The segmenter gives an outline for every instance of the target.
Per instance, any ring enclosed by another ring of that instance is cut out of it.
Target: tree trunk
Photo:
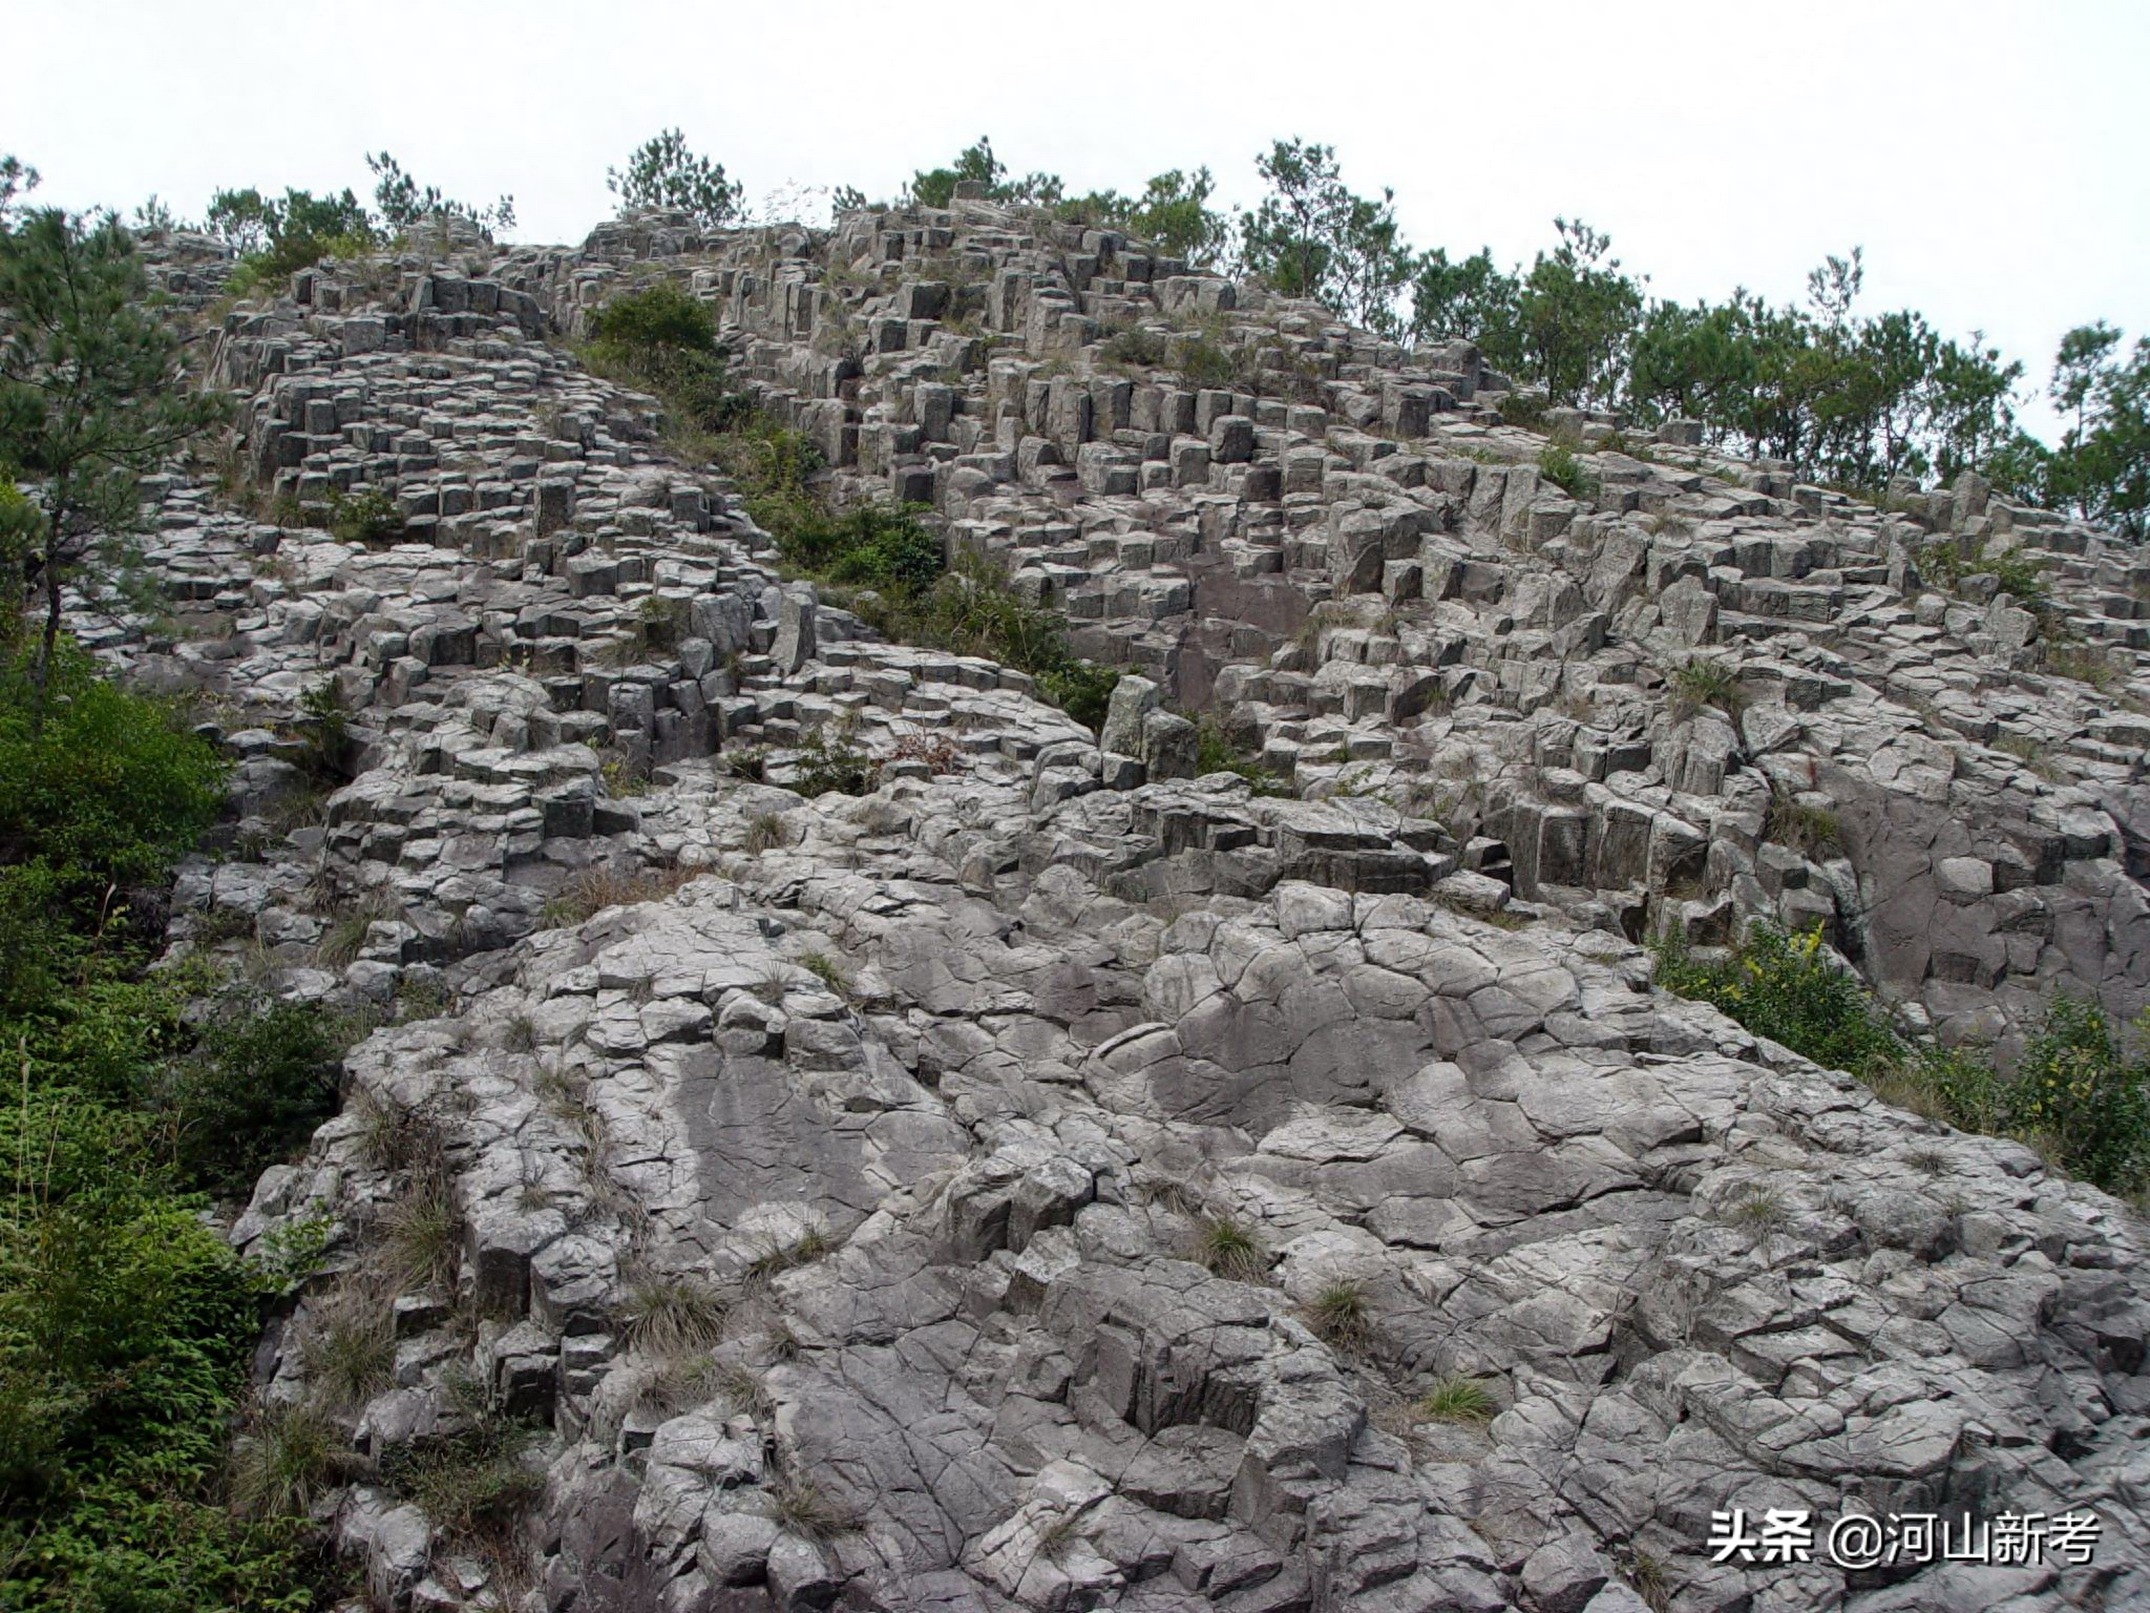
[[[64,524],[68,511],[64,489],[48,515],[44,565],[44,582],[47,608],[38,650],[31,669],[32,700],[31,731],[33,740],[40,738],[46,711],[49,682],[62,620],[61,549],[64,542]]]

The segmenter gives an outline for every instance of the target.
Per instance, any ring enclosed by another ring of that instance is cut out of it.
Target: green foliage
[[[497,232],[512,229],[517,221],[512,196],[504,194],[484,210],[446,197],[434,186],[419,187],[387,151],[366,155],[366,163],[376,178],[375,203],[382,221],[391,230],[402,234],[434,219],[459,218],[477,226],[489,239]]]
[[[1987,1052],[1978,1048],[1927,1049],[1905,1063],[1887,1093],[1968,1130],[2017,1136],[2041,1149],[2055,1166],[2113,1192],[2139,1193],[2150,1184],[2150,1051],[2140,1022],[2128,1035],[2117,1034],[2095,1002],[2061,994],[2048,1003],[2043,1020],[2012,1069],[2001,1071]]]
[[[1773,929],[1757,928],[1745,942],[1720,962],[1703,961],[1670,944],[1659,947],[1656,962],[1656,984],[1677,995],[1712,1003],[1755,1035],[1767,1037],[1822,1065],[1866,1077],[1890,1067],[1903,1049],[1861,981],[1821,956],[1819,931],[1792,939]]]
[[[1495,1414],[1497,1406],[1492,1394],[1480,1381],[1464,1375],[1452,1375],[1443,1378],[1414,1403],[1413,1410],[1420,1419],[1428,1421],[1483,1423]]]
[[[460,1388],[461,1414],[448,1431],[392,1449],[380,1465],[381,1478],[392,1491],[415,1502],[451,1547],[503,1546],[526,1511],[543,1495],[544,1477],[525,1457],[542,1436],[539,1428],[508,1417],[486,1401],[482,1387],[468,1383]]]
[[[1268,1261],[1266,1252],[1250,1231],[1228,1217],[1216,1217],[1203,1222],[1198,1253],[1202,1264],[1214,1274],[1232,1281],[1258,1283],[1266,1277]]]
[[[721,1294],[698,1278],[681,1274],[645,1273],[629,1280],[618,1320],[630,1347],[661,1358],[706,1350],[721,1338],[729,1310]]]
[[[1358,1350],[1368,1342],[1371,1329],[1370,1316],[1362,1285],[1354,1280],[1337,1280],[1322,1286],[1306,1309],[1308,1324],[1317,1335],[1335,1347],[1347,1350]]]
[[[2048,463],[2038,466],[2040,490],[2054,502],[2089,520],[2102,523],[2140,543],[2150,531],[2150,338],[2138,338],[2125,362],[2116,357],[2122,332],[2102,322],[2070,331],[2063,339],[2055,363],[2049,395],[2072,417]]]
[[[946,567],[939,537],[924,527],[909,508],[861,505],[828,514],[814,507],[797,513],[777,531],[779,554],[786,564],[835,584],[872,587],[909,597],[928,591]]]
[[[0,661],[0,956],[20,956],[21,939],[7,915],[35,920],[44,905],[38,928],[56,949],[69,926],[92,932],[107,928],[125,909],[119,893],[154,879],[210,825],[220,802],[225,765],[206,742],[183,729],[169,707],[125,693],[95,676],[89,658],[61,641],[40,690],[34,660]],[[0,980],[0,1013],[24,1006],[27,984],[10,973]]]
[[[607,168],[607,186],[619,199],[621,209],[659,208],[687,213],[704,229],[715,229],[733,222],[740,212],[744,183],[727,179],[724,166],[690,150],[680,129],[665,129],[631,153],[625,172]]]
[[[1716,661],[1695,656],[1671,674],[1672,697],[1669,707],[1675,720],[1684,720],[1707,708],[1716,708],[1735,720],[1749,701],[1738,668]]]
[[[342,1056],[349,1039],[346,1026],[312,1005],[271,1002],[240,992],[218,1002],[190,1054],[169,1064],[157,1093],[159,1117],[170,1138],[171,1157],[183,1182],[225,1198],[245,1197],[263,1169],[290,1156],[337,1108]]]
[[[958,154],[950,166],[915,172],[906,194],[914,204],[943,209],[952,203],[959,183],[980,186],[985,199],[998,202],[1050,206],[1061,202],[1064,187],[1059,177],[1037,171],[1011,182],[1006,167],[992,152],[989,138],[984,136]]]
[[[819,490],[820,454],[805,436],[752,419],[719,443],[719,458],[740,485],[747,512],[774,537],[785,563],[832,584],[871,587],[875,592],[854,602],[861,616],[894,640],[993,659],[1034,675],[1040,695],[1092,728],[1099,726],[1118,674],[1075,656],[1067,649],[1063,621],[1055,612],[1025,603],[989,565],[967,558],[949,566],[939,541],[910,510],[871,506],[832,510]],[[813,776],[856,781],[860,771],[848,765],[834,773],[816,770]]]
[[[1827,807],[1802,802],[1796,795],[1780,787],[1773,790],[1765,817],[1764,838],[1813,859],[1839,848],[1841,841],[1839,822],[1835,813]]]
[[[871,792],[879,784],[879,765],[854,743],[847,726],[832,722],[816,728],[801,742],[798,759],[800,792],[811,798],[831,792],[860,797]]]
[[[1258,795],[1287,795],[1291,793],[1285,783],[1236,746],[1211,714],[1197,716],[1197,776],[1220,772],[1229,772],[1246,780]]]
[[[205,221],[208,230],[226,241],[241,257],[230,288],[238,292],[276,283],[325,257],[354,255],[378,243],[378,232],[374,218],[350,189],[317,197],[305,190],[287,189],[281,198],[264,197],[256,188],[218,190],[213,196]]]
[[[1121,229],[1198,269],[1219,267],[1228,251],[1231,229],[1229,218],[1207,205],[1216,183],[1205,166],[1189,174],[1177,168],[1152,177],[1141,194],[1130,198],[1115,191],[1092,192],[1060,203],[1058,214],[1073,221]]]
[[[1926,545],[1919,554],[1920,570],[1953,593],[1963,593],[1969,577],[1984,576],[1993,578],[1993,590],[2010,595],[2017,604],[2041,618],[2042,625],[2050,628],[2054,610],[2049,580],[2042,564],[2020,551],[1993,552],[1988,540],[1967,557],[1952,538],[1943,537]],[[1980,594],[1981,601],[1991,594]]]
[[[617,295],[592,312],[590,326],[592,338],[639,355],[667,348],[714,351],[717,321],[708,305],[674,281],[661,279],[638,291]]]
[[[407,523],[395,498],[380,487],[367,486],[354,493],[332,491],[329,500],[329,528],[338,541],[370,548],[387,546],[401,540]]]
[[[1555,442],[1547,444],[1540,454],[1538,463],[1542,477],[1576,499],[1594,498],[1600,490],[1597,478],[1586,469],[1571,450],[1563,444]]]
[[[349,722],[339,683],[332,674],[305,688],[300,697],[298,726],[305,748],[302,765],[311,776],[320,781],[340,780],[350,743]]]
[[[11,154],[0,154],[0,232],[10,227],[13,216],[17,209],[17,198],[36,188],[42,179],[38,171]]]
[[[182,385],[180,337],[157,314],[133,239],[111,216],[91,224],[57,209],[42,209],[0,235],[0,464],[42,481],[41,512],[34,524],[11,517],[9,545],[24,544],[13,571],[42,606],[42,630],[32,668],[32,727],[43,719],[44,693],[61,627],[63,590],[71,585],[93,594],[121,588],[131,572],[132,539],[144,520],[138,480],[229,413],[228,402]],[[20,605],[13,597],[0,603],[11,638]]]
[[[91,680],[79,659],[63,657],[52,721],[28,742],[19,675],[0,713],[12,750],[7,771],[5,886],[37,874],[47,895],[35,931],[17,931],[0,1019],[0,1043],[23,1072],[19,1098],[0,1110],[0,1160],[16,1190],[0,1207],[0,1565],[0,1606],[303,1607],[310,1596],[302,1528],[285,1518],[237,1519],[214,1501],[226,1424],[238,1405],[263,1297],[284,1284],[281,1271],[249,1272],[200,1219],[188,1186],[243,1193],[259,1163],[286,1150],[331,1106],[334,1033],[305,1009],[227,998],[199,1025],[187,1011],[192,982],[175,971],[140,976],[153,936],[131,937],[101,892],[117,870],[147,880],[210,814],[219,764],[203,742],[173,729],[160,709]]]
[[[658,394],[680,421],[700,432],[720,432],[734,425],[746,412],[746,400],[730,387],[726,367],[716,344],[716,320],[709,306],[675,282],[660,280],[640,289],[616,295],[594,311],[590,323],[591,338],[582,356],[596,372]]]
[[[2050,1003],[2043,1026],[2001,1088],[1998,1107],[2007,1129],[2041,1141],[2067,1170],[2102,1187],[2123,1191],[2141,1186],[2150,1170],[2150,1063],[2139,1048],[2130,1056],[2095,1003],[2063,996]]]
[[[1333,148],[1296,139],[1278,140],[1255,163],[1269,190],[1256,209],[1240,218],[1243,265],[1287,296],[1313,299],[1345,318],[1386,336],[1400,335],[1404,327],[1395,307],[1398,294],[1411,280],[1416,266],[1393,213],[1394,192],[1384,189],[1379,202],[1353,193],[1342,181]]]
[[[235,1408],[259,1325],[255,1281],[188,1206],[127,1169],[125,1157],[101,1162],[96,1186],[59,1199],[19,1195],[0,1215],[0,1606],[43,1609],[309,1606],[301,1531],[289,1519],[239,1520],[215,1502],[225,1420]],[[73,1105],[49,1116],[64,1129],[81,1124]]]

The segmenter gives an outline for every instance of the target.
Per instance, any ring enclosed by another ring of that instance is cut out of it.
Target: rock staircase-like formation
[[[1586,479],[1560,490],[1474,350],[1406,351],[1103,233],[969,204],[709,238],[662,216],[602,227],[585,246],[327,266],[224,318],[213,374],[247,399],[240,464],[285,523],[168,477],[149,559],[173,595],[176,637],[82,621],[82,634],[143,681],[203,690],[237,768],[233,845],[182,871],[179,944],[247,960],[288,995],[403,1008],[351,1054],[348,1110],[260,1185],[235,1242],[325,1215],[332,1256],[263,1352],[269,1406],[315,1401],[308,1348],[430,1169],[459,1230],[448,1271],[396,1298],[394,1374],[345,1420],[376,1472],[339,1494],[335,1525],[388,1608],[1407,1610],[2120,1608],[2150,1598],[2150,1316],[2139,1220],[2015,1143],[1951,1133],[1649,985],[1648,936],[1719,942],[1752,917],[1825,930],[1895,1001],[1948,1036],[2009,1034],[2058,986],[2132,1013],[2144,993],[2138,557],[1966,483],[1884,512],[1676,441],[1621,445],[1611,421],[1555,416]],[[656,274],[709,297],[762,408],[818,442],[843,493],[919,502],[1130,677],[1094,737],[993,663],[875,641],[858,620],[787,581],[720,479],[661,452],[654,403],[584,374],[557,341],[610,293]],[[1712,1512],[2099,1514],[2096,1561],[1835,1568],[1711,1559]],[[458,1537],[397,1487],[395,1458],[469,1419],[468,1378],[496,1414],[543,1425],[544,1496],[508,1540]],[[313,810],[293,722],[324,678],[350,713],[352,780]],[[1195,770],[1194,728],[1169,707],[1204,711],[1298,793]],[[372,492],[404,518],[403,541],[369,548],[306,521]],[[2056,561],[2045,623],[1976,568],[2011,549]],[[2037,644],[2062,624],[2108,656],[2108,690],[2039,669]],[[800,794],[836,735],[879,766],[871,794]],[[1491,1396],[1491,1420],[1428,1420],[1413,1405],[1462,1376]],[[173,289],[198,307],[220,271],[181,254]],[[1955,593],[1922,584],[1935,540],[1964,557]],[[1834,833],[1793,844],[1787,807],[1833,811]],[[1696,699],[1693,658],[1732,673]]]

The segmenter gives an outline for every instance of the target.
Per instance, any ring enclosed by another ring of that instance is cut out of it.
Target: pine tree
[[[43,611],[32,662],[33,722],[42,726],[45,694],[62,625],[64,592],[71,584],[96,593],[122,580],[142,518],[138,479],[228,413],[223,399],[197,392],[181,377],[181,339],[154,309],[146,274],[129,233],[110,214],[90,221],[57,209],[39,209],[0,235],[0,466],[38,486],[37,515],[19,541],[20,609]]]

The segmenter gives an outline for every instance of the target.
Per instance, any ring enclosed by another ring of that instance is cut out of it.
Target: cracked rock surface
[[[235,757],[232,846],[181,871],[173,932],[185,946],[252,957],[287,996],[405,1008],[349,1055],[347,1111],[259,1186],[235,1242],[327,1217],[332,1264],[262,1353],[271,1403],[307,1396],[306,1329],[411,1182],[381,1117],[420,1117],[437,1137],[457,1235],[446,1272],[397,1298],[395,1380],[355,1413],[353,1443],[374,1458],[454,1426],[461,1378],[542,1431],[543,1492],[504,1551],[471,1555],[384,1481],[342,1492],[336,1527],[391,1608],[1434,1610],[2112,1609],[2150,1603],[2150,1312],[2139,1220],[2015,1143],[1951,1132],[1650,985],[1648,937],[1717,943],[1754,918],[1823,931],[1915,1025],[2007,1044],[2057,985],[2133,1014],[2150,980],[2140,849],[2150,835],[2134,597],[2150,561],[1967,483],[1890,514],[1670,440],[1640,459],[1579,417],[1593,497],[1553,489],[1474,349],[1409,352],[1111,236],[965,204],[712,238],[658,215],[602,228],[583,246],[324,268],[223,319],[213,373],[247,399],[240,469],[300,517],[257,521],[181,475],[162,480],[151,552],[180,632],[81,620],[82,636],[145,683],[204,691]],[[1130,666],[1100,740],[995,663],[881,642],[854,616],[785,579],[724,481],[666,456],[654,402],[585,374],[559,342],[613,287],[658,272],[709,298],[762,408],[817,438],[842,490],[930,503],[947,536],[1071,618],[1082,650]],[[1870,1573],[1709,1560],[1713,1511],[2099,1513],[2096,1562]],[[2057,609],[2113,658],[2110,690],[2039,670],[2028,610],[1929,589],[1917,557],[1934,540],[2053,556]],[[1275,384],[1243,393],[1108,358],[1110,330],[1197,323]],[[324,678],[350,713],[346,784],[313,803],[292,723]],[[805,796],[802,743],[836,723],[880,766],[869,794]],[[1170,708],[1207,711],[1297,795],[1195,770],[1192,730]],[[373,488],[404,518],[398,543],[341,542],[305,518]],[[1698,653],[1739,671],[1742,701],[1689,706],[1674,675]],[[1766,832],[1781,799],[1833,810],[1836,837],[1802,852]],[[221,267],[180,244],[167,281],[198,306]],[[1476,1385],[1445,1419],[1423,1397]]]

